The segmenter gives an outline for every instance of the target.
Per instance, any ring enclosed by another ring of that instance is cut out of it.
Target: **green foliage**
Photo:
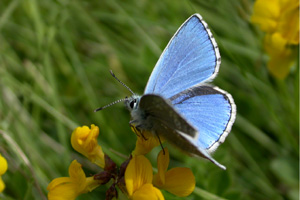
[[[222,58],[220,72],[214,83],[232,94],[237,105],[237,118],[232,130],[225,143],[219,147],[213,157],[228,168],[223,172],[211,163],[186,156],[175,150],[171,153],[171,166],[186,166],[192,169],[196,177],[197,186],[193,194],[185,199],[286,199],[295,200],[299,198],[299,164],[298,160],[299,156],[299,68],[295,67],[285,81],[278,81],[269,76],[266,67],[267,58],[264,54],[262,46],[262,33],[249,22],[253,2],[249,0],[211,0],[207,1],[193,0],[178,1],[170,0],[162,1],[130,0],[126,1],[108,0],[97,1],[69,0],[0,0],[0,153],[8,160],[9,170],[3,177],[7,187],[4,193],[0,195],[0,199],[45,199],[47,194],[46,188],[49,182],[57,177],[68,176],[68,167],[72,160],[76,159],[82,164],[87,175],[96,173],[100,170],[72,149],[70,142],[70,135],[76,126],[95,124],[100,127],[99,143],[107,154],[119,165],[125,160],[122,155],[128,156],[134,147],[136,137],[129,127],[129,114],[121,103],[94,114],[94,109],[131,94],[113,79],[109,73],[110,69],[135,92],[142,93],[151,72],[159,56],[171,37],[180,25],[193,13],[200,13],[211,29],[219,45]],[[78,199],[103,199],[108,186],[102,186],[91,193],[82,195]],[[164,192],[166,199],[181,199],[170,194]],[[154,162],[156,154],[150,154],[151,158]]]

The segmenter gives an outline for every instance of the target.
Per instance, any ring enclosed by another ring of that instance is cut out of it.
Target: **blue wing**
[[[185,90],[197,84],[211,80],[216,76],[221,61],[219,51],[216,43],[206,23],[204,22],[199,14],[195,14],[190,17],[178,30],[168,44],[158,61],[149,79],[144,94],[150,94],[152,93],[161,95],[165,98],[169,98],[176,94]]]
[[[223,142],[230,131],[236,116],[236,108],[235,104],[231,95],[224,91],[216,87],[206,86],[208,85],[203,85],[189,89],[174,96],[170,99],[174,107],[178,112],[182,116],[198,131],[198,135],[194,138],[192,142],[198,147],[202,149],[206,149],[210,153],[214,151]]]

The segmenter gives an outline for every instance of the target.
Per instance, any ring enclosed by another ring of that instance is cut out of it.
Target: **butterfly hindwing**
[[[223,142],[230,131],[236,116],[236,107],[234,103],[233,99],[230,94],[216,87],[205,85],[197,86],[180,93],[174,96],[170,99],[174,107],[180,115],[182,115],[188,122],[194,126],[199,133],[199,135],[196,141],[196,145],[203,149],[206,149],[209,153],[212,152]]]
[[[199,83],[211,80],[215,77],[218,71],[220,63],[220,54],[216,43],[207,25],[199,14],[193,15],[180,27],[171,40],[160,57],[149,79],[144,93],[147,94],[152,93],[161,95],[165,98],[169,98]]]

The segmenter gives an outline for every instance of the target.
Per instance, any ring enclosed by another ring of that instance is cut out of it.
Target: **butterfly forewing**
[[[152,125],[147,125],[145,126],[155,128],[155,126],[160,126],[160,124],[156,124],[150,121],[154,118],[158,121],[159,119],[160,123],[173,129],[184,133],[190,137],[192,138],[196,138],[197,137],[197,133],[196,129],[192,126],[180,115],[175,111],[170,103],[169,101],[169,103],[163,98],[157,95],[153,95],[149,94],[148,95],[144,95],[142,96],[139,104],[139,108],[144,111],[144,115],[146,119],[144,123],[152,123],[150,124]]]
[[[220,54],[216,43],[207,25],[199,14],[195,14],[190,17],[178,30],[168,44],[158,61],[150,77],[145,90],[145,94],[152,93],[158,94],[166,98],[169,98],[199,83],[213,79],[218,71],[220,63]]]

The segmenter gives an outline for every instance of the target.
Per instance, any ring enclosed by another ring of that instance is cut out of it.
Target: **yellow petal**
[[[295,62],[297,55],[297,51],[295,45],[299,45],[299,0],[257,0],[254,5],[254,11],[251,20],[254,23],[258,24],[263,31],[267,33],[265,39],[264,43],[265,49],[268,54],[270,58],[268,65],[268,69],[271,74],[275,77],[279,79],[284,79],[288,74],[291,68]]]
[[[70,200],[75,199],[78,195],[89,192],[90,191],[96,188],[100,183],[91,177],[86,178],[85,174],[81,168],[81,164],[74,160],[71,164],[69,168],[69,173],[70,177],[63,177],[57,178],[50,182],[47,188],[48,192],[48,199],[51,200]]]
[[[280,15],[280,5],[279,0],[257,0],[254,5],[253,12],[253,14],[251,18],[252,23],[258,24],[263,31],[270,33],[274,32],[274,31],[277,27],[278,23],[278,19]]]
[[[153,178],[153,173],[152,166],[149,160],[145,157],[141,155],[139,156],[134,156],[130,161],[126,169],[125,174],[125,182],[127,191],[130,197],[131,196],[132,196],[134,192],[141,188],[144,184],[151,183]]]
[[[69,175],[71,180],[78,185],[78,188],[79,190],[83,190],[85,187],[85,182],[86,176],[82,168],[81,164],[76,161],[78,160],[73,160],[69,168]]]
[[[135,192],[131,198],[133,200],[164,200],[164,198],[160,190],[152,186],[154,185],[151,184],[144,184],[140,189]]]
[[[264,45],[266,52],[270,55],[281,54],[281,52],[285,51],[287,43],[287,40],[283,38],[280,34],[281,33],[276,33],[272,34],[267,34],[264,41]]]
[[[295,60],[292,55],[285,55],[287,56],[282,55],[279,57],[275,56],[271,57],[268,63],[268,69],[271,74],[275,77],[281,80],[285,78],[289,73],[291,68],[295,63]]]
[[[69,181],[56,185],[57,182],[53,183],[52,182],[48,185],[47,190],[49,191],[48,194],[48,200],[71,200],[76,199],[77,196],[81,194],[77,189],[77,185],[76,184]],[[55,181],[55,180],[56,179],[52,180]]]
[[[299,44],[299,1],[297,0],[281,0],[281,5],[282,9],[277,32],[279,32],[283,38],[287,40],[289,44],[295,44],[293,45]]]
[[[4,188],[5,190],[5,185],[0,175],[0,193],[3,192]]]
[[[158,137],[149,132],[145,131],[144,131],[141,133],[137,131],[137,130],[133,128],[132,130],[136,133],[137,137],[136,145],[135,149],[132,153],[132,155],[144,155],[151,151],[153,148],[159,145],[160,145],[158,138]],[[162,141],[162,138],[161,139]]]
[[[58,186],[61,185],[69,183],[70,183],[73,181],[69,178],[71,177],[61,177],[53,179],[48,185],[47,188],[48,191],[53,190]]]
[[[102,150],[101,146],[98,145],[97,140],[99,133],[99,128],[96,126],[92,124],[90,129],[86,126],[76,128],[73,132],[71,138],[71,143],[73,148],[80,153],[85,156],[92,162],[96,164],[102,168],[104,168],[105,164],[104,154]]]
[[[8,167],[7,161],[0,153],[0,176],[4,174],[6,172]]]
[[[6,172],[8,167],[7,161],[0,153],[0,193],[3,192],[4,188],[5,190],[5,183],[3,181],[1,176]]]
[[[83,193],[85,193],[90,192],[96,188],[100,185],[101,185],[101,181],[98,181],[94,180],[94,177],[87,177],[85,181],[85,185],[86,184],[84,191],[83,189]]]
[[[184,197],[189,195],[194,191],[195,185],[195,178],[192,172],[189,168],[183,168],[179,167],[177,168],[173,168],[170,170],[166,172],[165,184],[162,188],[160,187],[158,188],[166,190],[171,193],[177,195],[175,196]]]
[[[251,18],[251,22],[258,24],[263,31],[270,34],[279,33],[286,41],[287,39],[288,44],[292,44],[294,45],[299,44],[299,4],[300,4],[298,0],[257,0],[254,5],[253,14]]]
[[[168,168],[169,164],[169,152],[167,147],[163,149],[162,149],[159,154],[157,160],[158,166],[158,170],[163,171],[161,172],[166,172]]]
[[[287,46],[288,41],[282,37],[279,33],[275,33],[271,35],[267,35],[265,38],[265,48],[270,58],[268,62],[268,69],[273,76],[279,79],[284,79],[288,74],[291,68],[295,62],[296,54],[296,52],[292,50],[289,46]]]
[[[154,185],[159,186],[161,186],[165,184],[165,174],[168,168],[169,162],[169,153],[168,148],[164,148],[164,150],[161,150],[157,158],[157,164],[158,172],[154,177],[153,181]]]

